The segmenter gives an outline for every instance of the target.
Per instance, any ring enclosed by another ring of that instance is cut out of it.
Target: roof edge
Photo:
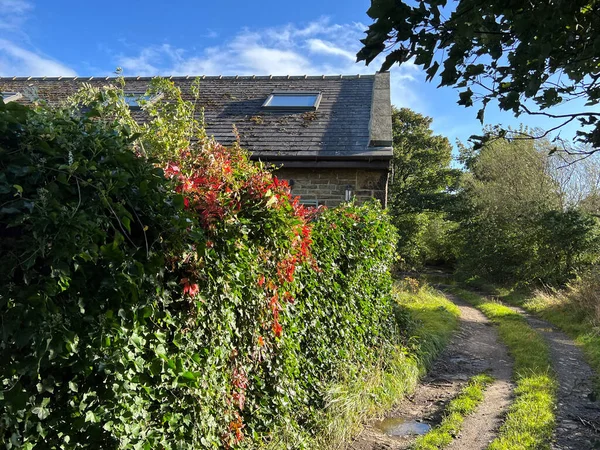
[[[349,161],[345,160],[335,161],[296,161],[268,161],[280,168],[311,169],[348,169],[352,168],[356,169],[375,170],[388,172],[390,169],[390,161]]]
[[[184,75],[171,76],[167,75],[145,76],[127,76],[122,78],[127,81],[148,81],[158,77],[175,80],[193,80],[197,78],[204,80],[264,80],[268,79],[279,80],[298,80],[307,79],[311,80],[324,79],[328,80],[345,79],[376,78],[376,74],[362,74],[348,75],[340,74],[338,75],[234,75],[230,76]],[[119,77],[111,76],[77,76],[71,77],[57,76],[53,77],[43,76],[31,77],[23,76],[2,76],[0,80],[23,81],[27,81],[31,80],[36,81],[73,81],[78,80],[82,81],[103,80],[110,81],[119,79]]]
[[[261,151],[251,152],[251,159],[258,160],[258,159],[271,162],[280,161],[338,161],[342,160],[347,161],[391,161],[393,157],[393,147],[372,147],[365,152],[355,153],[329,153],[325,151],[305,152],[302,154],[287,154],[284,152],[273,152]]]

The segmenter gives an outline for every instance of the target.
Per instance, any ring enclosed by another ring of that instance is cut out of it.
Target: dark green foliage
[[[398,241],[398,252],[401,258],[399,268],[403,270],[419,270],[425,265],[453,267],[455,260],[456,245],[453,234],[458,224],[446,218],[448,214],[441,212],[423,212],[421,213],[407,213],[394,216],[393,221],[400,237]]]
[[[577,209],[561,209],[563,203],[559,187],[549,170],[549,161],[545,148],[536,148],[531,141],[517,140],[498,140],[486,145],[478,152],[467,151],[469,171],[465,173],[461,195],[462,209],[456,211],[455,219],[460,222],[459,235],[462,239],[462,247],[458,254],[459,267],[464,276],[477,275],[490,281],[507,282],[537,282],[557,284],[563,283],[584,267],[596,261],[600,244],[597,220]]]
[[[2,338],[0,346],[1,368],[0,433],[7,448],[39,448],[45,441],[49,448],[109,448],[144,437],[151,443],[153,438],[143,421],[166,420],[165,426],[175,437],[186,432],[186,423],[169,422],[169,414],[180,414],[161,402],[173,401],[184,382],[181,360],[164,357],[175,346],[173,331],[174,318],[185,306],[172,300],[164,274],[163,235],[175,236],[170,228],[181,230],[185,223],[178,222],[176,200],[161,170],[132,153],[128,130],[117,125],[110,129],[87,118],[72,117],[67,110],[31,110],[13,103],[0,105],[0,254]]]
[[[596,219],[588,214],[578,209],[569,209],[565,211],[552,210],[547,212],[540,218],[539,227],[539,238],[540,242],[538,254],[541,268],[545,268],[546,273],[540,273],[539,278],[549,283],[559,284],[598,261],[598,253],[600,249],[600,228]]]
[[[461,171],[450,167],[452,148],[447,138],[434,134],[431,128],[432,119],[405,108],[394,108],[392,117],[394,157],[392,162],[393,168],[390,186],[390,211],[399,234],[398,251],[407,267],[418,267],[427,262],[445,263],[452,259],[447,240],[447,233],[452,226],[445,218],[445,212],[451,209],[454,202],[454,191],[457,187]]]
[[[376,21],[369,28],[358,58],[369,63],[380,54],[389,51],[381,69],[386,70],[396,63],[402,64],[410,61],[424,68],[430,81],[439,73],[440,86],[451,86],[459,89],[459,104],[469,107],[476,101],[482,102],[477,117],[483,122],[485,108],[490,101],[495,100],[500,108],[516,114],[529,113],[532,103],[540,110],[531,112],[562,120],[557,125],[565,124],[578,119],[583,129],[576,133],[579,140],[590,143],[594,149],[600,148],[600,125],[597,111],[584,110],[560,115],[552,115],[542,111],[575,98],[583,98],[588,106],[597,105],[600,100],[600,89],[597,76],[600,51],[600,5],[594,0],[534,0],[527,2],[519,0],[498,0],[483,2],[476,0],[460,0],[454,3],[443,0],[426,0],[418,2],[383,0],[373,0],[367,14]]]
[[[316,273],[306,270],[299,276],[302,290],[294,305],[289,326],[295,331],[286,344],[300,349],[298,356],[299,392],[306,392],[310,397],[309,406],[322,405],[324,390],[332,377],[362,377],[362,370],[372,364],[399,343],[399,335],[392,312],[394,303],[391,294],[391,278],[389,274],[389,266],[393,260],[394,232],[387,219],[379,209],[367,204],[323,211],[313,223],[313,251],[320,271]],[[306,423],[307,430],[313,429],[312,424]]]
[[[6,448],[148,448],[257,448],[273,440],[273,430],[285,430],[296,448],[305,448],[318,431],[328,387],[340,379],[359,376],[385,359],[381,357],[400,340],[394,319],[389,268],[394,252],[395,233],[385,213],[375,204],[342,207],[316,213],[310,226],[313,258],[300,263],[281,291],[279,318],[283,330],[273,333],[264,275],[277,279],[279,255],[289,253],[291,230],[303,227],[287,198],[275,199],[270,189],[261,197],[239,190],[245,207],[209,228],[199,226],[197,212],[184,207],[184,199],[151,160],[136,154],[129,120],[98,119],[98,104],[83,116],[71,108],[25,107],[0,103],[0,316],[2,320],[0,383],[0,436]],[[250,176],[271,182],[271,176],[251,165],[244,153],[232,153],[240,162],[233,168],[232,183],[240,186]],[[197,286],[181,278],[194,276],[200,292],[189,294]],[[227,152],[212,144],[201,151]]]
[[[452,147],[448,139],[440,135],[435,135],[431,129],[432,119],[406,108],[394,108],[392,116],[394,157],[393,158],[393,176],[390,195],[391,208],[394,213],[415,213],[427,211],[443,211],[451,200],[453,190],[457,187],[460,171],[449,166],[452,160]]]

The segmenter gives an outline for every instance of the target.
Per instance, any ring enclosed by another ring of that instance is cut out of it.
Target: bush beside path
[[[338,432],[340,422],[348,431],[373,410],[375,404],[388,394],[373,397],[365,386],[389,386],[397,379],[416,377],[409,355],[403,353],[401,328],[395,316],[390,265],[394,260],[395,230],[378,204],[347,205],[331,210],[308,210],[291,196],[289,187],[237,145],[227,149],[205,134],[201,123],[196,122],[195,103],[183,100],[180,91],[167,80],[155,79],[149,91],[162,93],[161,101],[142,106],[149,121],[139,125],[130,116],[121,84],[83,89],[67,103],[53,108],[40,102],[32,107],[0,103],[0,314],[2,318],[0,385],[0,439],[7,449],[140,448],[322,448],[339,443],[349,431]]]

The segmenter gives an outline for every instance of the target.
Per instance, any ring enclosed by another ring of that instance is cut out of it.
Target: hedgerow
[[[328,386],[381,361],[383,354],[397,342],[399,332],[394,318],[389,269],[396,237],[386,215],[376,204],[350,205],[331,210],[308,210],[291,197],[289,188],[237,145],[227,149],[206,136],[194,117],[194,103],[182,100],[180,91],[166,80],[155,80],[149,92],[161,92],[164,100],[143,106],[148,119],[142,126],[131,119],[119,85],[97,89],[87,86],[67,104],[52,108],[39,102],[33,107],[0,103],[0,312],[2,331],[0,346],[0,433],[6,448],[257,448],[274,442],[274,429],[296,437],[288,447],[302,449],[319,430]]]

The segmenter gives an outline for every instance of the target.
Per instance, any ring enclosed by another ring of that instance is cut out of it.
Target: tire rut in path
[[[557,395],[556,428],[552,450],[585,450],[600,449],[600,401],[592,401],[594,373],[590,366],[585,362],[582,352],[568,336],[554,328],[551,324],[532,316],[521,308],[510,307],[525,317],[530,326],[540,333],[545,339],[549,347],[551,360],[558,379],[559,387]]]
[[[412,395],[403,400],[397,407],[388,413],[385,417],[400,417],[410,420],[425,421],[436,426],[441,419],[445,406],[465,384],[469,377],[485,371],[492,375],[496,380],[486,391],[484,399],[475,413],[466,418],[460,433],[449,448],[456,450],[483,450],[495,436],[510,402],[512,391],[512,364],[506,348],[499,340],[496,331],[482,313],[454,296],[445,295],[460,307],[461,314],[459,331]],[[389,437],[369,423],[348,449],[354,450],[399,450],[408,448],[415,440],[415,436],[402,438]]]

